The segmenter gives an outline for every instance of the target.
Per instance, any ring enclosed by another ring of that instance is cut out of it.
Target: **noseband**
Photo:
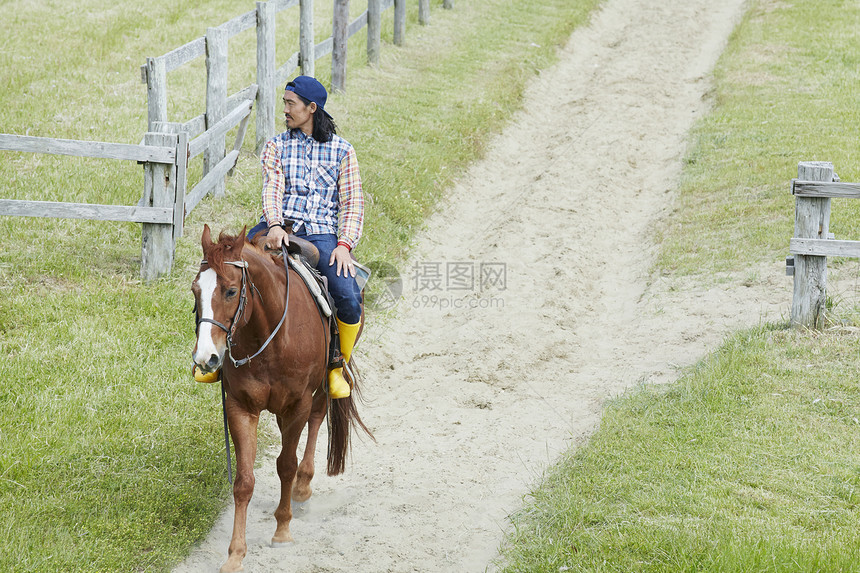
[[[224,263],[240,268],[242,272],[242,279],[239,303],[229,328],[220,322],[207,318],[202,318],[196,313],[197,330],[201,323],[211,323],[226,332],[227,354],[233,364],[237,368],[246,364],[263,352],[279,331],[285,321],[287,315],[289,299],[289,277],[288,258],[286,250],[282,245],[282,249],[286,279],[285,308],[282,317],[273,331],[257,352],[237,361],[232,354],[233,336],[240,318],[244,315],[247,302],[247,274],[248,264],[246,260],[236,261],[228,261]],[[207,260],[202,260],[200,265],[209,264]],[[250,284],[256,290],[256,285]]]

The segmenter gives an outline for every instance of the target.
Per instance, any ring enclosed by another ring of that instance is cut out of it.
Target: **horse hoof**
[[[240,572],[245,570],[241,562],[237,564],[234,561],[233,563],[229,560],[220,568],[219,573],[235,573]]]
[[[293,540],[291,536],[287,539],[276,540],[273,538],[271,542],[271,547],[275,549],[289,547]]]

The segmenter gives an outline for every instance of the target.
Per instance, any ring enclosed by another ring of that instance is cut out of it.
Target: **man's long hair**
[[[337,126],[332,118],[318,106],[316,110],[313,114],[313,124],[312,137],[317,141],[322,143],[330,141],[336,133]],[[305,105],[309,105],[311,101],[296,93],[299,98]]]

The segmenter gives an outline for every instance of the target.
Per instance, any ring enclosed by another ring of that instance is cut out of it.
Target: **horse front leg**
[[[318,391],[314,397],[311,413],[308,422],[308,434],[305,448],[292,489],[292,499],[300,504],[306,501],[312,496],[312,490],[310,486],[311,481],[314,476],[314,460],[315,450],[320,428],[326,414],[327,399],[324,392]]]
[[[298,465],[297,450],[302,431],[308,419],[310,408],[310,396],[302,399],[299,404],[277,417],[282,436],[282,450],[277,460],[276,465],[281,484],[281,492],[279,504],[274,514],[277,524],[276,530],[272,540],[273,546],[278,546],[293,541],[290,531],[290,522],[292,518],[292,510],[290,500],[290,494],[296,475]]]
[[[243,570],[242,562],[247,552],[246,536],[247,510],[255,485],[255,479],[253,471],[257,447],[257,428],[259,420],[259,415],[243,411],[236,405],[228,401],[227,408],[228,425],[235,449],[236,457],[236,472],[233,488],[235,512],[232,536],[228,552],[228,559],[220,569],[221,573],[231,573]]]

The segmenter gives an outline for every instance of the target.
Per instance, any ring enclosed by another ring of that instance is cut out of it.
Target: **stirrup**
[[[339,351],[335,351],[331,357],[329,363],[327,367],[329,371],[339,368],[342,368],[344,365],[343,354]]]

